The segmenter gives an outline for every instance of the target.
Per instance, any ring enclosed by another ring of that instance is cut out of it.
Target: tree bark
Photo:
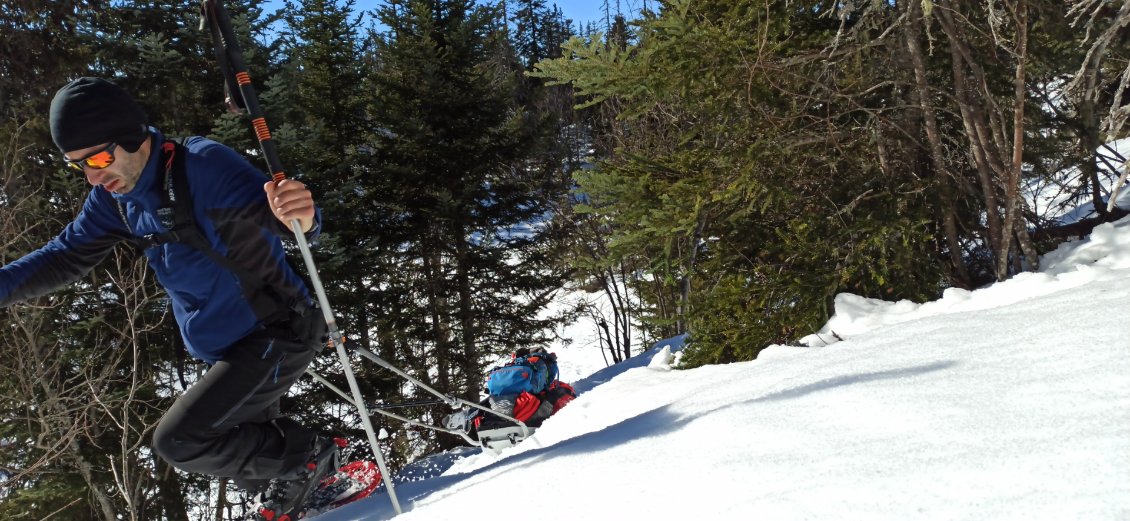
[[[451,224],[452,232],[451,240],[455,241],[456,249],[456,285],[459,302],[458,318],[460,325],[460,335],[462,344],[461,370],[464,380],[463,398],[477,402],[482,368],[479,361],[482,355],[479,351],[475,323],[475,316],[470,275],[470,262],[463,224],[456,220]]]
[[[1020,216],[1020,182],[1023,163],[1024,131],[1024,115],[1026,95],[1025,81],[1027,54],[1027,0],[1018,0],[1013,6],[1013,20],[1016,27],[1015,44],[1015,55],[1012,151],[1011,160],[1004,183],[1005,197],[1005,216],[1003,228],[1006,232],[996,254],[996,280],[1004,280],[1008,277],[1009,257],[1012,250],[1011,238],[1015,237],[1021,250],[1034,252],[1034,248],[1024,246],[1026,242],[1030,245],[1030,238]],[[1039,258],[1035,256],[1027,259],[1032,270],[1038,268]]]
[[[189,521],[187,514],[187,508],[180,480],[174,469],[159,457],[154,459],[154,468],[158,497],[165,519],[172,521]],[[217,521],[222,521],[222,517],[219,517],[222,512],[221,508],[225,497],[223,481],[221,484],[219,500],[217,507]]]
[[[687,316],[689,312],[689,301],[692,277],[697,266],[697,258],[700,248],[701,237],[706,224],[706,217],[700,208],[697,213],[695,228],[689,240],[689,253],[682,266],[682,274],[679,281],[679,295],[678,305],[676,310],[677,320],[676,334],[682,334],[687,332]]]
[[[981,196],[985,208],[989,247],[994,254],[999,250],[999,246],[1004,240],[996,193],[997,187],[986,149],[974,122],[982,117],[983,109],[971,96],[970,82],[964,69],[965,57],[969,51],[962,52],[965,35],[949,13],[953,8],[948,0],[940,0],[935,12],[942,28],[950,42],[953,81],[955,97],[967,139],[970,141],[970,148],[981,189]]]
[[[971,278],[964,260],[958,233],[953,184],[956,178],[950,170],[944,156],[940,134],[938,129],[936,109],[933,104],[928,80],[925,55],[920,43],[921,33],[919,25],[925,23],[921,3],[916,1],[899,4],[908,6],[906,40],[908,51],[914,70],[916,91],[932,163],[933,163],[941,197],[943,228],[951,265],[954,270],[958,285],[968,288],[971,284]]]

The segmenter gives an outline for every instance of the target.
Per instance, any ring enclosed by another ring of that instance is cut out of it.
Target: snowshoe
[[[324,438],[320,437],[315,439],[311,458],[304,467],[296,470],[290,475],[272,479],[265,490],[258,495],[257,502],[250,520],[255,521],[295,521],[299,518],[307,499],[320,483],[340,465],[340,449],[346,445],[346,440],[338,438]]]
[[[382,476],[375,463],[370,461],[358,460],[346,464],[324,479],[308,498],[302,518],[308,518],[318,515],[372,495],[381,484]]]

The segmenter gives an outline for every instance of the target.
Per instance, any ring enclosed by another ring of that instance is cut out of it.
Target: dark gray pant
[[[311,309],[302,317],[252,334],[233,345],[225,356],[208,370],[203,377],[175,401],[154,430],[152,448],[158,455],[180,470],[235,479],[236,484],[245,488],[254,488],[269,479],[280,476],[306,463],[311,454],[315,432],[279,414],[279,400],[301,376],[322,346],[326,326],[318,309]]]

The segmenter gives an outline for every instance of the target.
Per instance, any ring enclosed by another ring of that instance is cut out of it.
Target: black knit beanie
[[[113,83],[99,78],[84,77],[75,80],[58,90],[52,101],[50,111],[50,131],[55,144],[64,152],[74,151],[113,141],[131,153],[135,152],[148,136],[147,115],[128,93]]]

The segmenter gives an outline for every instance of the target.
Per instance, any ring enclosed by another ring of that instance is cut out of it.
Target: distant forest
[[[688,333],[687,366],[753,359],[767,345],[794,342],[828,320],[834,295],[844,292],[890,300],[936,298],[944,289],[982,287],[1036,267],[1041,253],[1128,212],[1106,204],[1127,162],[1111,144],[1130,132],[1130,0],[651,1],[629,15],[607,5],[599,22],[576,23],[549,1],[392,0],[363,13],[349,0],[289,0],[277,11],[261,0],[226,2],[288,174],[311,186],[326,223],[314,250],[320,276],[345,334],[436,389],[477,402],[489,364],[520,347],[547,346],[568,320],[590,321],[610,362],[622,362],[653,340]],[[229,483],[174,471],[148,450],[150,431],[177,394],[202,375],[203,365],[184,357],[165,296],[134,247],[125,243],[80,283],[8,309],[0,338],[0,512],[3,519],[132,520],[233,520],[247,505]],[[199,29],[199,4],[164,0],[6,0],[0,12],[0,259],[6,265],[47,243],[77,214],[90,188],[66,167],[48,135],[47,111],[55,90],[78,76],[101,76],[121,85],[142,103],[153,125],[169,136],[203,135],[230,145],[259,166],[258,146],[246,116],[228,112],[209,33]],[[311,381],[289,396],[285,408],[324,428],[363,440],[356,411]],[[455,437],[390,423],[381,447],[394,469],[460,443]],[[373,405],[419,402],[432,397],[359,358],[354,370]],[[562,294],[584,291],[600,299],[603,309],[549,307]],[[450,408],[426,403],[401,410],[407,416],[436,423]],[[313,368],[334,382],[343,380],[335,355],[327,350]],[[1094,213],[1071,223],[1058,218],[1066,209],[1090,203]]]

